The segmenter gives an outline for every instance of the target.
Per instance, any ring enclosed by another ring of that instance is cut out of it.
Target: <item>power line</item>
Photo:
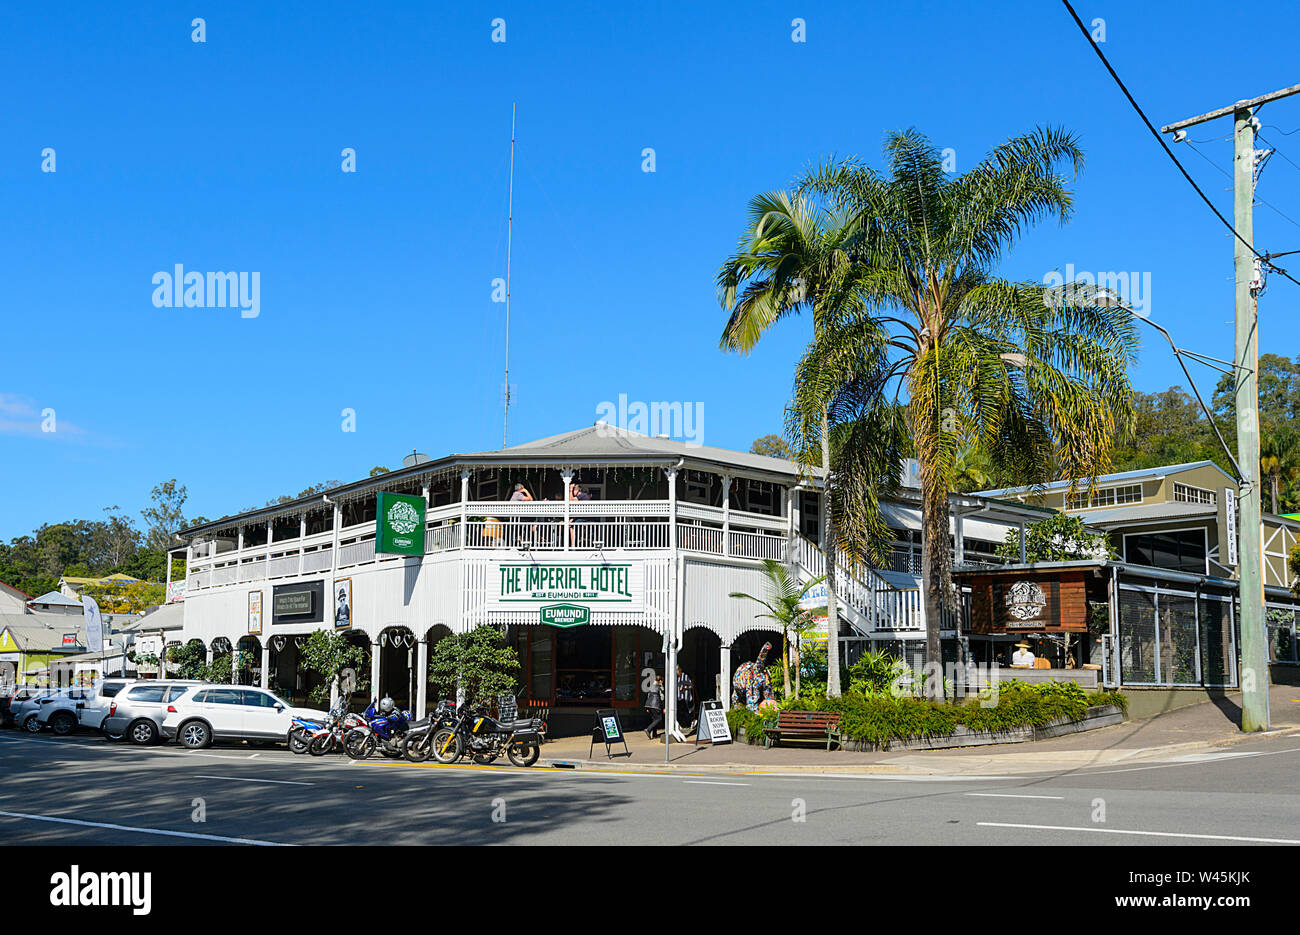
[[[1300,280],[1297,280],[1284,270],[1271,264],[1265,255],[1256,250],[1253,245],[1244,240],[1235,228],[1214,205],[1192,178],[1154,126],[1109,62],[1069,1],[1061,0],[1096,54],[1114,81],[1147,128],[1186,180],[1219,220],[1233,235],[1239,241],[1259,259],[1268,265],[1271,269],[1299,286]]]
[[[1268,145],[1272,146],[1274,152],[1278,155],[1285,161],[1294,167],[1300,170],[1300,165],[1298,165],[1276,147],[1276,145],[1270,143],[1257,133],[1257,137]]]

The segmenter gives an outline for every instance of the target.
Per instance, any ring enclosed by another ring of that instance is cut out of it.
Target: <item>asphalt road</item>
[[[418,765],[294,756],[282,748],[259,750],[240,745],[190,752],[173,746],[141,748],[87,736],[63,739],[4,731],[0,733],[0,845],[421,844],[772,844],[1161,845],[1300,844],[1300,738],[1270,737],[1235,745],[1231,750],[1138,765],[1012,777],[916,777],[655,773],[533,768]]]

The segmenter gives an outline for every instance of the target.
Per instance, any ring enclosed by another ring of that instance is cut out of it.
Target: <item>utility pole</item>
[[[1241,730],[1246,733],[1270,729],[1268,648],[1264,614],[1262,491],[1260,471],[1258,400],[1258,340],[1256,290],[1263,284],[1257,280],[1257,260],[1253,246],[1253,206],[1256,160],[1254,110],[1268,102],[1300,93],[1300,84],[1162,127],[1161,133],[1175,132],[1231,114],[1234,120],[1234,157],[1235,365],[1235,403],[1239,469],[1242,474],[1239,498],[1239,590],[1241,609],[1241,682],[1243,697]]]
[[[508,446],[508,414],[511,398],[509,379],[509,336],[510,314],[510,283],[513,211],[513,171],[515,147],[515,123],[516,105],[512,103],[512,118],[508,207],[507,263],[505,287],[505,376],[503,406],[503,448]]]

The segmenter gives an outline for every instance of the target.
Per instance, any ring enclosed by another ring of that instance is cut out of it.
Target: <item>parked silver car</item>
[[[102,726],[103,733],[111,740],[125,739],[140,745],[149,745],[158,742],[162,736],[162,723],[167,715],[168,703],[177,699],[190,687],[204,683],[193,680],[164,680],[136,681],[114,697]]]
[[[134,679],[114,678],[98,678],[92,685],[74,688],[67,693],[58,693],[39,700],[37,711],[37,730],[48,727],[57,736],[66,736],[81,728],[98,730],[107,716],[112,699],[124,688],[133,683]]]
[[[38,714],[43,704],[72,699],[85,693],[86,689],[79,687],[65,687],[63,688],[23,688],[11,699],[9,714],[15,726],[31,733],[39,733],[45,725],[38,720]]]

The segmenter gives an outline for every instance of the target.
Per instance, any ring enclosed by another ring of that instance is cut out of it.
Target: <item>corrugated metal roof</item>
[[[82,607],[83,606],[81,602],[68,597],[57,591],[49,591],[44,594],[30,600],[28,604],[39,604]]]
[[[1129,480],[1142,479],[1177,473],[1208,466],[1216,469],[1235,485],[1232,477],[1211,460],[1202,461],[1140,469],[1103,475],[1096,478],[1096,484],[1101,485]],[[1046,483],[1037,488],[1025,486],[979,491],[979,495],[992,497],[1009,496],[1040,491],[1052,491],[1068,489],[1070,485],[1068,479]]]
[[[7,629],[23,651],[36,653],[78,649],[86,645],[84,618],[73,615],[34,612],[27,614],[16,614],[0,613],[0,630]],[[63,633],[76,633],[79,647],[64,647],[62,641]]]
[[[497,450],[473,453],[471,457],[507,456],[512,455],[591,458],[612,457],[660,456],[666,459],[684,458],[710,461],[765,472],[795,477],[805,472],[794,461],[715,447],[693,444],[669,438],[648,436],[607,424],[598,424]],[[820,476],[820,468],[812,473]]]
[[[1105,526],[1145,520],[1191,518],[1217,515],[1217,506],[1213,504],[1190,503],[1178,501],[1168,501],[1080,513],[1081,518],[1089,525]]]

